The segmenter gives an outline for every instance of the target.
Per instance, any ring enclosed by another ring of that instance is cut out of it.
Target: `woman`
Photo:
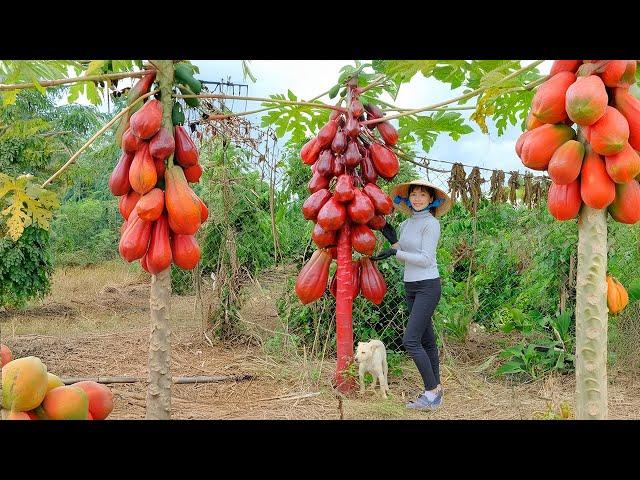
[[[452,201],[445,192],[426,180],[419,179],[395,186],[391,191],[395,208],[409,215],[408,219],[400,225],[400,234],[399,241],[392,226],[388,224],[380,231],[391,244],[391,247],[370,259],[379,260],[394,256],[401,262],[405,264],[404,279],[407,303],[410,314],[403,340],[404,347],[415,363],[424,381],[425,391],[420,394],[417,399],[407,404],[407,408],[420,409],[436,409],[443,403],[443,390],[440,384],[438,351],[432,321],[432,317],[441,295],[441,283],[436,258],[436,250],[440,235],[440,227],[438,219],[452,207]]]

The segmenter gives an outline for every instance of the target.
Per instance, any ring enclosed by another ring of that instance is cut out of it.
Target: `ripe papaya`
[[[367,149],[363,158],[360,165],[360,170],[363,178],[365,182],[369,183],[376,184],[378,175],[371,159],[369,150]]]
[[[608,87],[613,88],[617,87],[624,88],[628,88],[635,83],[636,64],[636,60],[610,60],[600,75],[604,84]]]
[[[629,139],[630,130],[629,125],[625,117],[614,107],[607,106],[605,113],[599,120],[590,126],[589,142],[595,152],[601,155],[610,155],[618,153],[623,150]]]
[[[316,140],[320,149],[324,149],[329,147],[332,143],[337,132],[338,127],[337,122],[330,120],[320,130],[316,136]]]
[[[90,416],[92,420],[104,420],[112,411],[114,407],[114,396],[110,389],[105,385],[92,381],[83,381],[72,384],[72,386],[81,389],[88,395],[88,408]]]
[[[297,278],[295,288],[296,294],[302,303],[307,304],[319,299],[323,294],[327,286],[328,276],[332,258],[330,253],[327,250],[321,249],[315,251],[310,259],[301,270]]]
[[[640,183],[634,179],[626,183],[618,183],[615,187],[616,192],[614,201],[609,205],[608,210],[609,214],[618,222],[628,224],[636,224],[640,219]]]
[[[376,238],[374,233],[367,225],[361,224],[356,224],[351,226],[351,242],[354,249],[364,255],[372,255],[375,249],[376,243]]]
[[[605,163],[607,172],[613,181],[617,183],[627,183],[629,182],[640,173],[640,157],[634,149],[627,143],[622,151],[616,154],[605,156]]]
[[[548,165],[548,173],[553,182],[559,185],[566,185],[573,182],[579,176],[584,156],[585,149],[582,143],[575,140],[568,140],[554,152]]]
[[[156,99],[150,99],[140,109],[131,116],[130,121],[130,131],[136,136],[144,140],[149,139],[155,135],[160,130],[162,123],[162,103]]]
[[[140,138],[132,134],[130,127],[124,133],[122,137],[122,148],[124,152],[129,153],[135,154],[135,153],[140,147],[143,142]]]
[[[364,194],[366,194],[371,200],[373,204],[375,209],[375,213],[379,215],[386,215],[391,213],[393,209],[393,202],[391,198],[375,184],[367,183],[363,189]]]
[[[382,301],[387,289],[386,283],[382,275],[368,257],[363,257],[360,259],[361,265],[360,282],[361,292],[363,296],[378,306]]]
[[[346,123],[344,129],[344,133],[352,139],[355,139],[358,135],[360,131],[360,126],[358,122],[357,118],[353,117],[352,115],[348,114]]]
[[[203,172],[202,166],[199,163],[190,167],[184,168],[185,177],[189,183],[198,183],[200,179]]]
[[[153,159],[157,174],[158,182],[157,184],[164,180],[164,176],[166,169],[166,167],[165,160],[160,160],[156,158]]]
[[[575,73],[578,69],[582,62],[581,60],[555,60],[552,66],[550,71],[550,75],[553,76],[558,73],[564,71]]]
[[[351,201],[354,197],[354,192],[353,179],[352,175],[346,173],[339,176],[334,189],[334,195],[337,200],[342,203],[346,203]]]
[[[201,223],[201,207],[198,198],[188,185],[182,168],[177,165],[166,169],[165,176],[166,183],[165,198],[165,203],[168,214],[170,226],[174,233],[185,235],[191,235],[195,234]]]
[[[302,208],[302,212],[305,219],[315,221],[320,210],[332,196],[328,189],[320,189],[308,197],[303,204]]]
[[[127,194],[131,188],[129,177],[129,171],[135,155],[128,153],[123,153],[111,174],[108,184],[110,190],[114,196],[121,196]]]
[[[165,204],[164,191],[158,188],[154,188],[140,198],[136,205],[136,210],[138,215],[142,220],[152,222],[157,220],[161,215],[164,209]]]
[[[344,163],[347,168],[354,168],[360,164],[362,157],[359,151],[358,147],[357,142],[352,140],[348,142],[347,148],[344,155]]]
[[[315,165],[316,167],[316,172],[321,175],[329,178],[333,175],[334,159],[334,155],[330,149],[324,149],[320,154],[318,160]]]
[[[396,154],[387,147],[376,143],[372,143],[369,148],[371,158],[374,166],[378,174],[388,180],[392,179],[399,172],[399,163]]]
[[[367,224],[371,229],[376,230],[380,230],[386,225],[386,221],[383,215],[375,215]]]
[[[556,74],[539,86],[532,100],[531,112],[539,121],[549,124],[553,124],[564,121],[567,117],[567,113],[565,109],[565,101],[567,89],[577,80],[574,72],[562,71]]]
[[[398,133],[396,129],[392,126],[390,122],[386,121],[385,122],[381,122],[376,125],[381,136],[384,141],[387,145],[395,145],[398,140]]]
[[[606,172],[605,162],[600,155],[588,145],[586,152],[581,172],[580,181],[580,188],[582,201],[593,209],[601,209],[606,207],[612,203],[615,197],[615,184]]]
[[[132,189],[143,195],[155,187],[158,178],[157,173],[153,159],[149,151],[149,146],[148,142],[145,142],[136,153],[131,164],[129,171],[129,179]]]
[[[119,204],[119,210],[122,216],[127,221],[131,212],[136,206],[141,196],[138,192],[132,190],[124,195],[120,197]]]
[[[162,127],[151,139],[149,143],[149,149],[150,153],[154,159],[165,160],[175,152],[175,145],[174,136],[170,133],[166,127]]]
[[[179,165],[186,168],[195,165],[199,162],[199,156],[197,148],[195,144],[183,126],[176,126],[174,129],[175,151],[175,159]]]
[[[562,221],[576,218],[579,212],[582,202],[580,191],[580,183],[578,178],[569,183],[561,185],[553,182],[549,188],[547,206],[548,210],[552,216],[558,220]]]
[[[325,230],[320,224],[316,223],[313,228],[311,237],[314,242],[318,248],[324,248],[336,245],[337,241],[337,231]]]
[[[310,193],[314,193],[322,189],[327,189],[330,183],[330,179],[315,172],[310,180],[308,184],[308,189]]]
[[[173,261],[176,266],[185,270],[191,270],[197,265],[200,258],[200,248],[197,241],[193,235],[188,235],[172,234],[170,243]]]
[[[48,420],[86,420],[89,412],[89,401],[86,392],[80,388],[73,386],[62,386],[53,389],[47,393],[42,403],[42,408]]]
[[[143,220],[139,218],[135,208],[131,213],[127,222],[127,226],[119,242],[119,252],[122,258],[128,262],[140,259],[147,251],[150,238],[152,223]]]
[[[544,125],[544,123],[539,120],[534,116],[532,111],[530,111],[527,117],[525,122],[526,128],[526,130],[532,130],[540,126]]]
[[[629,129],[629,136],[628,143],[636,150],[640,150],[640,101],[630,93],[628,89],[620,88],[616,88],[614,91],[614,103],[619,112],[624,116],[628,123]]]
[[[347,212],[350,219],[355,223],[364,224],[368,223],[375,215],[375,208],[373,203],[370,198],[359,189],[354,187],[354,198],[347,206]]]
[[[15,359],[2,366],[2,388],[0,393],[3,407],[8,410],[19,411],[28,411],[38,407],[46,395],[48,383],[47,369],[45,365],[38,357],[30,356]]]
[[[317,222],[324,230],[331,231],[339,230],[345,224],[347,212],[344,205],[336,200],[335,197],[331,197],[322,207],[318,213]]]
[[[573,129],[563,124],[546,124],[530,131],[524,133],[526,136],[521,145],[520,157],[524,165],[535,170],[542,170],[546,169],[553,154],[559,147],[567,141],[575,138],[575,133]]]
[[[338,129],[331,144],[331,150],[336,154],[340,154],[344,153],[347,147],[347,138],[345,134],[342,129]]]
[[[590,75],[585,77],[578,77],[576,81],[567,89],[565,106],[569,118],[576,123],[582,126],[586,126],[591,125],[600,119],[605,113],[608,102],[608,97],[605,86],[600,77],[596,75]]]
[[[304,164],[308,165],[312,165],[318,160],[321,149],[320,145],[318,144],[317,137],[314,137],[306,143],[301,149],[300,154],[302,160]]]
[[[621,283],[614,277],[610,275],[607,275],[607,305],[610,313],[616,314],[623,310],[627,305],[629,300],[627,291]]]
[[[150,273],[156,275],[161,272],[170,267],[172,258],[169,235],[169,227],[166,215],[162,214],[154,223],[151,232],[150,241],[146,257],[147,268]]]

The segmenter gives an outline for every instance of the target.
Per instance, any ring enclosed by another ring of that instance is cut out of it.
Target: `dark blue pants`
[[[441,296],[441,283],[440,278],[431,279],[413,282],[405,282],[407,304],[410,314],[403,340],[403,344],[407,352],[416,365],[423,379],[426,390],[433,390],[440,383],[438,350],[433,325],[432,317]]]

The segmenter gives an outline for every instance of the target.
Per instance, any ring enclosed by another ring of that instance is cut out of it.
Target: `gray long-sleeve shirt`
[[[436,256],[436,250],[440,235],[440,223],[427,209],[419,212],[414,212],[412,216],[402,223],[399,228],[399,243],[400,247],[397,251],[396,257],[400,262],[405,264],[404,275],[404,281],[410,282],[438,278],[439,274]]]

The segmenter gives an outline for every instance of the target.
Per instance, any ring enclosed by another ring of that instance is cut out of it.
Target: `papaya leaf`
[[[285,105],[263,101],[262,106],[267,107],[278,106],[261,117],[261,124],[263,127],[272,126],[280,139],[287,133],[291,133],[292,137],[291,141],[302,141],[310,135],[314,134],[329,120],[329,110],[301,105]],[[287,97],[281,94],[271,95],[270,98],[281,100],[299,101],[297,97],[291,90],[287,90]]]
[[[102,73],[103,69],[103,67],[107,64],[107,60],[92,60],[89,64],[85,72],[85,76],[89,76],[98,74]]]
[[[6,227],[6,235],[15,242],[22,236],[23,230],[33,224],[37,224],[42,229],[49,230],[53,210],[60,207],[59,201],[55,193],[44,189],[32,182],[33,176],[29,175],[22,175],[14,179],[5,174],[0,174],[0,206],[6,206],[0,213],[6,220],[0,217],[0,221],[4,220]]]
[[[420,116],[416,118],[408,116],[399,119],[399,137],[405,142],[409,144],[419,142],[424,152],[428,152],[435,142],[439,134],[445,132],[454,140],[458,140],[463,135],[474,132],[472,128],[464,123],[464,119],[460,113],[440,111],[428,116]]]
[[[373,60],[372,65],[374,70],[379,73],[384,73],[393,80],[400,83],[406,83],[410,81],[416,73],[421,72],[425,77],[429,77],[432,73],[436,65],[440,61],[434,60]]]

